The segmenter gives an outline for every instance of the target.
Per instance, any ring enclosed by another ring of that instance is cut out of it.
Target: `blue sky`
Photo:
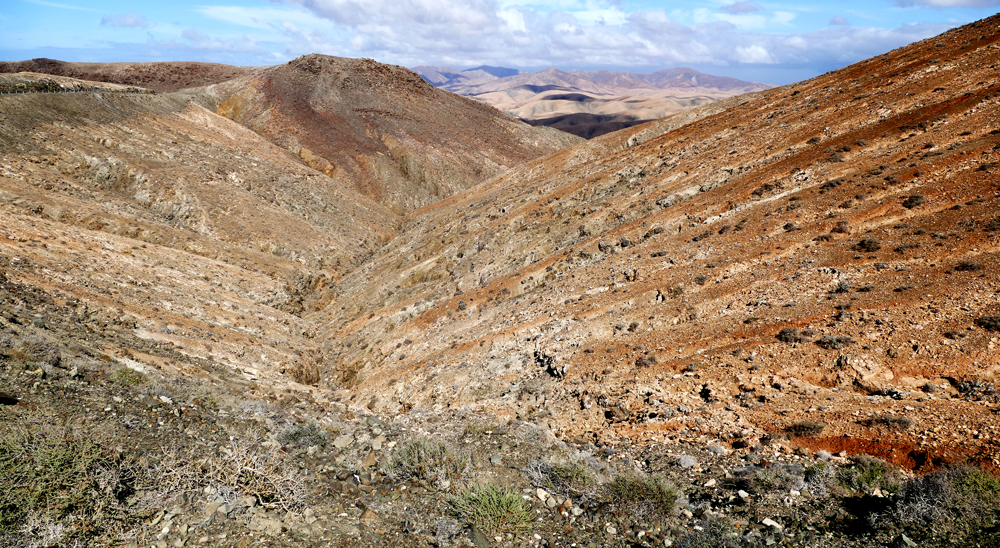
[[[150,3],[115,0],[4,0],[0,5],[0,60],[19,60],[39,57],[92,62],[190,60],[245,65],[270,65],[312,52],[351,57],[366,57],[403,66],[433,65],[463,68],[487,64],[534,70],[548,67],[589,69],[598,68],[644,72],[686,65],[709,73],[779,84],[808,78],[1000,12],[1000,0],[842,0],[807,2],[749,0],[665,1],[596,0],[281,0],[178,0]]]

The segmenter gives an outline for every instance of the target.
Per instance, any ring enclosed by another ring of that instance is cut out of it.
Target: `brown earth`
[[[999,88],[992,75],[1000,58],[996,17],[802,83],[738,98],[737,105],[667,132],[643,127],[619,132],[527,164],[480,187],[416,212],[405,231],[356,275],[338,284],[339,300],[316,317],[338,366],[327,382],[351,388],[350,401],[387,414],[424,407],[476,409],[493,415],[539,419],[564,439],[735,440],[778,432],[805,418],[825,423],[830,448],[851,447],[836,438],[877,439],[933,453],[951,451],[996,461],[999,452],[994,414],[990,390],[997,374],[997,333],[981,327],[983,319],[997,314],[997,163],[1000,158]],[[862,423],[881,412],[914,419],[910,429],[883,432]],[[785,327],[797,330],[782,341],[776,337]]]
[[[666,472],[686,495],[682,513],[641,529],[629,513],[533,497],[546,544],[600,542],[612,546],[644,545],[638,532],[656,531],[656,543],[694,533],[698,518],[724,511],[760,537],[781,535],[764,518],[796,519],[795,534],[856,534],[838,501],[784,488],[752,494],[753,505],[724,484],[737,473],[780,466],[849,465],[846,455],[865,452],[919,472],[950,462],[1000,463],[996,413],[1000,301],[998,290],[1000,123],[1000,17],[994,17],[806,82],[736,97],[525,161],[480,185],[430,204],[429,194],[386,201],[402,209],[426,203],[402,218],[360,191],[346,169],[325,174],[303,164],[301,155],[213,112],[231,86],[246,94],[237,104],[259,108],[257,80],[167,94],[35,93],[0,97],[0,427],[39,425],[58,413],[65,428],[122,430],[119,453],[142,451],[139,465],[155,469],[157,440],[192,451],[206,467],[247,440],[256,455],[292,466],[313,491],[297,498],[292,512],[264,499],[229,512],[287,546],[308,546],[329,540],[362,546],[438,544],[429,520],[450,519],[446,493],[459,493],[459,484],[379,480],[393,447],[436,433],[475,448],[477,472],[462,479],[509,482],[533,498],[524,466],[538,458],[579,459],[608,479],[619,471]],[[134,539],[154,541],[171,504],[200,514],[219,492],[192,471],[185,487],[163,488],[158,516],[134,516]],[[160,533],[161,541],[237,542],[214,509],[206,518],[181,518],[199,533]],[[346,440],[302,446],[275,441],[285,428],[313,421]],[[397,124],[441,152],[452,136],[486,131],[476,126],[421,134],[404,119]],[[281,70],[323,74],[340,60],[309,56]],[[404,78],[383,82],[391,98],[424,93]],[[495,123],[530,142],[532,129],[494,114]],[[153,387],[132,389],[111,377],[143,373]],[[347,82],[301,76],[303,82],[351,89]],[[302,99],[290,113],[329,112]],[[484,119],[472,109],[452,118],[469,124]],[[321,509],[322,522],[307,523],[307,505]],[[694,453],[704,468],[676,464]],[[887,544],[899,532],[876,530]],[[397,70],[356,62],[386,75]],[[881,496],[862,491],[861,503]]]
[[[559,131],[531,127],[478,102],[438,90],[407,69],[366,60],[309,55],[209,89],[207,93],[218,98],[217,112],[246,126],[299,156],[306,164],[331,176],[338,173],[351,180],[356,190],[400,213],[434,202],[493,177],[514,166],[579,141]]]
[[[171,92],[186,88],[204,86],[218,83],[251,74],[258,69],[254,67],[239,67],[221,64],[192,62],[112,63],[73,63],[44,58],[39,58],[25,61],[8,61],[0,62],[0,73],[34,72],[67,77],[82,80],[139,86],[159,92]]]

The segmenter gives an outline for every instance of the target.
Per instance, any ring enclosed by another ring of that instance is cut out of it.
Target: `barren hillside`
[[[190,62],[123,63],[70,63],[51,59],[39,58],[26,61],[8,61],[0,62],[0,73],[35,72],[67,77],[83,80],[140,86],[159,92],[171,92],[186,88],[211,85],[253,73],[256,69],[252,67],[238,67],[222,64]]]
[[[26,73],[0,78],[25,93],[0,95],[0,544],[7,546],[463,546],[756,547],[773,546],[995,546],[1000,538],[1000,432],[998,428],[1000,187],[1000,15],[805,82],[733,97],[541,156],[566,142],[427,84],[408,71],[370,61],[311,56],[205,88],[150,95],[138,88]]]
[[[299,156],[308,165],[331,176],[338,172],[352,181],[356,190],[398,212],[406,212],[456,193],[495,176],[509,168],[578,141],[573,137],[553,130],[532,128],[483,104],[438,90],[407,69],[365,60],[309,55],[209,89],[209,93],[220,98],[217,112],[244,125]]]
[[[992,75],[1000,57],[995,18],[799,84],[763,92],[727,110],[661,134],[641,128],[617,133],[527,164],[487,184],[422,211],[374,260],[338,286],[340,297],[317,321],[326,325],[327,352],[337,355],[338,371],[328,379],[351,388],[351,400],[389,414],[422,407],[478,409],[491,414],[540,420],[566,439],[607,440],[624,436],[647,441],[681,438],[751,444],[806,418],[826,424],[823,434],[803,442],[815,449],[872,451],[911,468],[957,452],[992,461],[1000,453],[991,411],[978,400],[977,386],[991,386],[996,374],[997,256],[998,85]],[[905,432],[882,432],[865,422],[879,412],[910,416],[917,424]],[[934,436],[961,417],[962,428],[947,437]]]

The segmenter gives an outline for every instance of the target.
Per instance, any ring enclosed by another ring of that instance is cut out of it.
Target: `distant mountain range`
[[[457,94],[481,100],[531,124],[548,126],[589,138],[670,115],[733,96],[769,89],[774,86],[757,82],[747,82],[732,78],[709,75],[689,68],[666,69],[647,74],[601,70],[589,71],[548,69],[537,72],[525,72],[503,67],[483,66],[462,70],[445,67],[419,66],[412,69],[430,83]]]

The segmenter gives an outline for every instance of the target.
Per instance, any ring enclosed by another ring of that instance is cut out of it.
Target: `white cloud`
[[[830,25],[839,26],[846,26],[850,25],[849,21],[845,18],[841,16],[837,16],[830,19],[829,22]]]
[[[101,25],[131,28],[147,28],[150,26],[148,22],[142,15],[135,13],[128,13],[126,14],[113,14],[105,15],[101,20]]]
[[[281,35],[287,57],[314,52],[353,57],[368,57],[405,66],[428,65],[467,67],[483,64],[520,67],[617,67],[623,69],[695,65],[704,69],[714,66],[817,67],[816,73],[875,55],[950,29],[948,24],[908,25],[894,29],[836,25],[809,32],[788,32],[796,15],[793,11],[741,8],[723,10],[698,9],[686,12],[660,9],[628,12],[613,0],[557,0],[540,7],[538,0],[282,0],[287,4],[258,8],[203,8],[204,14],[253,28],[267,27]]]
[[[753,45],[746,47],[738,46],[735,48],[737,60],[742,63],[753,64],[772,64],[776,62],[768,51],[763,47],[759,45]]]

